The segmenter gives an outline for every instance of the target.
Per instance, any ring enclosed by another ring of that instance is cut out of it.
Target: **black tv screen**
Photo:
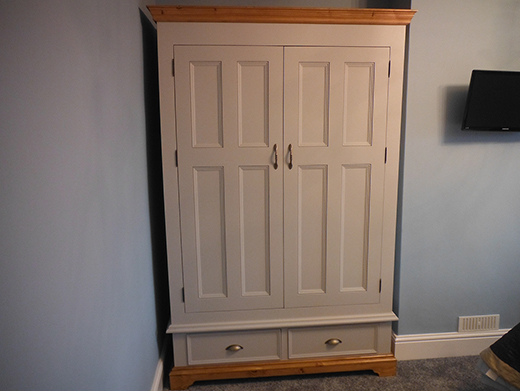
[[[506,71],[482,70],[473,70],[471,77],[465,109],[462,125],[462,130],[512,131],[520,131],[520,72]]]

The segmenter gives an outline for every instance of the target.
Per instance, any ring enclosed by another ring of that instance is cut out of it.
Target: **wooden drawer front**
[[[347,355],[360,354],[371,354],[377,352],[377,325],[344,325],[342,326],[333,326],[290,329],[288,338],[289,344],[289,358],[317,357],[322,356]]]
[[[249,361],[266,360],[276,360],[281,358],[281,330],[276,329],[274,330],[263,330],[238,332],[204,333],[187,335],[188,365]]]

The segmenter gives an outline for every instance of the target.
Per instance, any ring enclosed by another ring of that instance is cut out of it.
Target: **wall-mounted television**
[[[512,71],[480,70],[472,70],[470,82],[462,125],[462,130],[505,131],[520,131],[520,72]]]

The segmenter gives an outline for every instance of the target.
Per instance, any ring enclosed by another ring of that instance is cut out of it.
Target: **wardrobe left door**
[[[174,46],[175,90],[183,270],[186,312],[241,310],[283,307],[283,58],[283,49],[278,47],[218,46]]]

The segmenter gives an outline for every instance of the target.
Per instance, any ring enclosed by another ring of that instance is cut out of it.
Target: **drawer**
[[[281,345],[282,335],[281,330],[277,329],[271,330],[263,330],[228,332],[187,334],[187,341],[188,365],[250,361],[267,360],[276,360],[281,359]]]
[[[377,352],[377,341],[378,325],[349,325],[299,328],[289,329],[288,333],[289,353],[289,358],[299,358],[341,355],[370,354]]]

